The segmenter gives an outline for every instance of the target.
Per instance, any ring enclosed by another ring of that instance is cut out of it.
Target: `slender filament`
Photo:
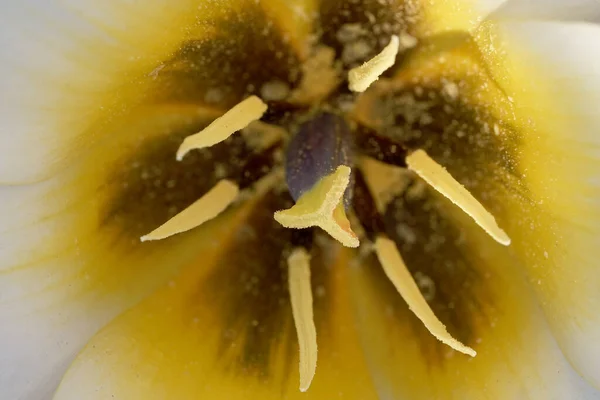
[[[299,345],[299,361],[300,391],[304,392],[307,391],[315,375],[317,363],[317,345],[316,330],[313,315],[313,301],[311,289],[310,274],[310,258],[306,251],[302,248],[296,248],[288,258],[288,280],[293,316],[297,333]]]
[[[393,35],[390,40],[389,44],[378,54],[374,57],[360,66],[357,67],[350,70],[348,75],[349,83],[349,90],[356,92],[363,92],[374,82],[388,69],[394,65],[397,54],[398,54],[400,42],[398,36]]]
[[[214,218],[224,211],[237,197],[239,190],[236,184],[227,180],[221,180],[206,194],[191,205],[148,234],[141,237],[141,241],[160,240],[176,234],[191,230]]]
[[[388,278],[409,306],[410,310],[420,319],[428,330],[439,340],[457,351],[474,357],[477,353],[473,349],[464,345],[452,337],[447,331],[445,327],[442,323],[435,315],[429,306],[407,268],[394,242],[384,236],[380,236],[376,239],[375,246],[375,250],[379,260]]]
[[[267,110],[267,106],[261,99],[256,96],[250,96],[232,108],[223,115],[211,123],[208,127],[196,134],[186,137],[177,152],[176,157],[179,162],[190,150],[210,147],[227,139],[234,133],[244,128],[254,121],[260,119]]]
[[[294,206],[289,209],[275,212],[274,219],[285,227],[300,229],[316,226],[321,228],[346,247],[358,247],[359,243],[358,237],[352,230],[345,213],[343,195],[349,184],[351,171],[350,167],[343,165],[337,168],[335,172],[324,177],[315,184],[313,188],[302,195]]]
[[[406,159],[407,166],[435,189],[450,200],[471,217],[482,228],[493,238],[498,242],[506,246],[510,245],[511,240],[508,236],[497,224],[494,217],[473,197],[469,191],[458,182],[440,165],[427,155],[426,151],[418,150],[408,156]]]

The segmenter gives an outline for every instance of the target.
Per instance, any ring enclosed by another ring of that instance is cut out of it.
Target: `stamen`
[[[335,172],[322,178],[308,191],[301,196],[293,207],[287,210],[277,211],[274,216],[275,220],[285,227],[301,229],[315,226],[320,227],[345,246],[350,247],[358,247],[359,243],[358,237],[352,230],[345,213],[344,200],[344,193],[350,182],[351,168],[343,165],[337,168]]]
[[[313,315],[313,302],[311,289],[310,272],[310,258],[306,251],[302,248],[296,248],[288,258],[288,283],[293,315],[299,343],[299,359],[300,391],[303,392],[307,391],[314,377],[317,364],[317,345],[316,330]]]
[[[353,153],[352,134],[344,118],[331,113],[321,113],[311,117],[308,121],[301,124],[297,132],[290,141],[287,147],[285,156],[286,182],[291,195],[296,201],[307,191],[314,187],[321,178],[334,172],[339,165],[353,166]],[[351,187],[345,193],[346,206],[350,205]]]
[[[446,197],[459,207],[466,213],[473,218],[476,223],[498,242],[506,246],[510,244],[511,240],[508,236],[497,224],[494,217],[471,195],[469,191],[458,182],[440,165],[428,156],[426,152],[422,150],[417,150],[411,154],[406,158],[406,162],[409,168],[417,174],[435,189]]]
[[[400,42],[398,36],[393,35],[390,40],[389,44],[378,54],[370,60],[358,67],[351,69],[348,76],[349,82],[349,90],[356,92],[363,92],[374,82],[388,69],[394,65],[397,54],[398,54]]]
[[[244,128],[254,121],[260,119],[267,109],[267,105],[259,98],[255,96],[250,96],[232,108],[222,116],[218,118],[202,131],[193,135],[186,137],[177,152],[176,157],[179,162],[190,150],[209,147],[225,140],[234,133]]]
[[[141,237],[141,241],[159,240],[193,229],[214,218],[226,209],[234,200],[237,196],[239,190],[236,184],[227,180],[221,180],[208,192],[204,196],[170,219],[165,223],[150,233]]]
[[[427,303],[407,268],[394,242],[384,236],[380,236],[376,239],[375,248],[379,260],[388,278],[409,306],[410,310],[420,319],[428,330],[439,340],[459,352],[475,357],[477,352],[471,348],[464,345],[452,337],[447,331],[445,327],[442,323],[435,315]]]

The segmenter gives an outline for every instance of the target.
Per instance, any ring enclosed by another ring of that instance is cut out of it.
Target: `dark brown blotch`
[[[392,0],[382,1],[378,0],[353,1],[349,0],[320,1],[320,23],[317,33],[321,38],[322,43],[336,50],[337,58],[341,60],[347,68],[352,68],[364,62],[380,52],[389,41],[391,35],[405,33],[411,35],[415,33],[419,20],[419,14],[420,6],[418,1]]]
[[[502,219],[507,212],[502,205],[502,199],[509,195],[526,196],[526,190],[518,183],[523,181],[516,156],[519,146],[519,131],[509,123],[497,119],[487,106],[479,104],[473,104],[460,93],[476,90],[476,83],[470,77],[433,79],[417,83],[408,83],[400,88],[381,95],[372,103],[371,107],[375,130],[392,143],[408,152],[419,149],[425,150],[434,160],[443,166],[462,184],[491,212]],[[384,152],[374,154],[375,158],[385,161]],[[458,89],[458,96],[453,92]]]
[[[292,369],[297,358],[298,347],[288,290],[287,259],[294,247],[303,246],[311,251],[311,283],[313,288],[330,288],[328,252],[319,245],[322,241],[313,241],[314,230],[292,230],[284,228],[273,219],[273,211],[290,207],[294,203],[289,195],[271,191],[257,203],[245,224],[238,229],[217,262],[219,266],[209,277],[198,286],[198,304],[212,304],[220,325],[219,330],[223,332],[218,352],[223,363],[222,367],[230,373],[255,376],[261,379],[271,379],[274,373],[271,362],[275,353],[283,350],[289,360],[286,364]],[[330,305],[329,296],[314,296],[315,320],[318,332],[326,329]],[[191,310],[196,304],[190,304]],[[275,382],[282,385],[286,382]]]
[[[193,150],[180,162],[176,160],[175,153],[185,137],[200,130],[205,126],[193,125],[180,132],[144,141],[136,152],[119,166],[107,183],[115,185],[120,188],[106,206],[103,217],[103,223],[117,225],[125,235],[130,236],[133,241],[156,228],[203,196],[221,179],[229,179],[237,183],[244,190],[269,172],[277,162],[276,152],[279,145],[275,144],[259,152],[247,144],[242,135],[236,133],[225,141],[209,148]]]
[[[364,155],[375,159],[382,162],[400,167],[406,167],[406,162],[407,150],[404,143],[391,137],[380,134],[378,132],[363,125],[358,125],[354,132],[354,139],[356,147]]]
[[[268,82],[277,81],[284,82],[293,88],[299,78],[299,60],[275,25],[266,15],[259,5],[254,4],[242,7],[225,18],[214,22],[214,36],[204,39],[186,41],[172,58],[166,61],[159,73],[155,96],[160,101],[171,101],[197,103],[204,103],[228,109],[250,94],[260,94],[261,86]]]
[[[403,194],[395,198],[388,206],[384,217],[386,233],[396,244],[407,266],[425,298],[435,314],[447,328],[450,334],[463,343],[477,350],[479,338],[484,337],[484,329],[490,318],[489,311],[494,309],[494,292],[485,268],[485,264],[470,241],[469,232],[454,223],[444,212],[440,202],[446,201],[435,194],[420,181],[414,181]],[[410,321],[415,338],[418,342],[425,359],[432,366],[443,367],[448,355],[452,350],[429,333],[420,320],[414,316],[388,279],[374,256],[365,262],[373,267],[367,269],[370,283],[375,285],[383,303],[390,305],[398,324],[405,324]]]

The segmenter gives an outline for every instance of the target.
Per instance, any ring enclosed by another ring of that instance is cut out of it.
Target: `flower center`
[[[286,186],[295,203],[291,208],[275,212],[274,219],[286,228],[297,229],[320,228],[343,245],[357,248],[362,241],[370,242],[387,276],[415,314],[436,338],[460,352],[475,356],[475,351],[453,338],[432,311],[406,266],[395,243],[388,238],[369,181],[374,178],[360,169],[361,161],[374,155],[379,160],[409,169],[465,212],[494,239],[505,246],[511,241],[489,212],[457,181],[422,149],[411,149],[351,120],[346,110],[354,108],[345,101],[340,101],[347,93],[340,89],[333,96],[329,93],[336,85],[315,92],[310,86],[310,93],[291,92],[279,82],[271,82],[262,88],[261,94],[271,107],[257,96],[250,96],[213,121],[207,128],[186,138],[175,154],[179,162],[191,151],[208,148],[233,138],[241,130],[255,148],[254,155],[243,160],[241,174],[237,180],[221,179],[204,196],[157,228],[142,237],[142,241],[161,239],[190,230],[216,217],[240,197],[240,192],[262,183],[269,185],[279,182],[281,173],[285,173]],[[310,282],[310,255],[304,247],[297,247],[288,258],[288,282],[293,314],[300,347],[300,390],[308,390],[316,370],[317,356],[317,341],[313,315]],[[363,64],[349,70],[347,74],[348,90],[355,92],[365,92],[388,68],[393,67],[401,41],[393,35],[387,46],[378,54]],[[283,102],[284,98],[311,98],[311,94],[317,98],[327,93],[335,100],[307,110],[293,101]],[[272,159],[273,149],[285,147],[285,159],[283,172]],[[456,87],[448,83],[447,88],[451,97],[458,96]],[[309,69],[304,78],[311,80]]]

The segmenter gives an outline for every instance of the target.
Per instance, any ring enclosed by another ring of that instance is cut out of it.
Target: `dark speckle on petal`
[[[260,94],[260,90],[266,83],[279,82],[293,89],[299,78],[299,61],[296,55],[286,43],[280,31],[271,23],[261,7],[248,5],[227,18],[215,21],[215,32],[213,37],[184,42],[178,51],[171,59],[166,61],[160,75],[156,92],[160,100],[178,101],[207,104],[225,109],[232,107],[249,94]]]
[[[321,1],[320,18],[323,43],[335,49],[338,56],[346,66],[355,66],[369,59],[378,53],[387,43],[391,35],[404,33],[413,34],[419,21],[418,16],[420,1],[404,0],[388,0],[384,1],[376,0],[355,1],[337,0]]]

